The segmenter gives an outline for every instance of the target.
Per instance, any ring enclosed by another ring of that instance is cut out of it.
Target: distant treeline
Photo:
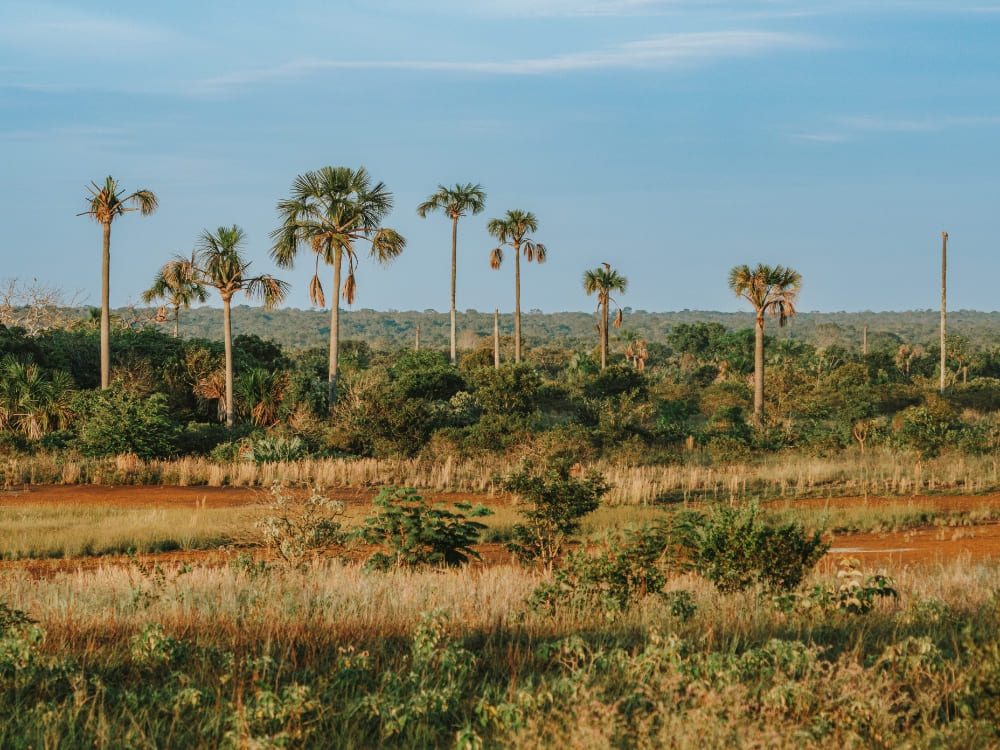
[[[894,349],[903,344],[928,346],[938,342],[940,312],[933,309],[898,312],[821,312],[800,313],[783,329],[768,320],[767,335],[777,340],[790,339],[822,348],[837,346],[853,353],[861,353],[867,328],[868,351]],[[418,326],[421,347],[444,350],[448,345],[448,313],[433,311],[381,311],[361,309],[341,312],[341,338],[364,341],[374,349],[387,351],[415,345]],[[273,341],[289,352],[329,344],[329,311],[286,308],[268,311],[258,307],[238,306],[233,308],[233,335],[252,334]],[[543,313],[535,311],[522,315],[523,336],[527,347],[591,348],[598,343],[595,314],[582,312]],[[729,313],[713,311],[650,312],[625,308],[623,327],[612,332],[612,341],[631,332],[649,343],[662,343],[675,325],[694,322],[717,323],[732,331],[753,327],[752,312]],[[1000,346],[1000,312],[958,310],[948,313],[947,333],[965,337],[971,350],[989,350]],[[493,313],[468,310],[457,315],[459,349],[467,350],[488,345],[493,336]],[[207,306],[180,312],[180,333],[183,338],[221,339],[221,310]],[[124,321],[155,319],[156,309],[117,309],[116,314]],[[513,314],[500,314],[501,336],[513,335]],[[166,332],[173,331],[170,316],[161,325]],[[80,318],[86,318],[87,310],[80,310]]]

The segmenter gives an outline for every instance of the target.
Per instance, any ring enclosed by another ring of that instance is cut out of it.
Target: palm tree
[[[339,345],[339,293],[350,306],[354,300],[356,284],[354,275],[358,258],[353,244],[361,239],[370,243],[370,255],[381,263],[388,263],[401,253],[406,240],[394,230],[380,226],[392,207],[392,195],[381,181],[373,185],[365,168],[324,167],[317,171],[297,176],[293,182],[291,198],[279,202],[277,208],[283,224],[270,235],[275,241],[270,253],[279,266],[291,268],[300,243],[307,245],[316,256],[316,272],[310,284],[310,299],[314,305],[325,307],[325,299],[318,275],[319,260],[334,267],[333,286],[334,297],[331,307],[328,402],[331,409],[336,399]],[[347,257],[348,275],[341,288],[342,260]]]
[[[742,264],[731,269],[728,281],[730,287],[736,295],[745,299],[753,306],[756,314],[754,372],[754,417],[758,424],[762,422],[763,416],[764,354],[764,320],[765,312],[779,319],[779,326],[784,326],[789,318],[796,314],[795,305],[801,285],[801,275],[792,269],[778,265],[773,267],[759,264],[754,269]]]
[[[110,305],[109,301],[110,257],[110,235],[112,221],[128,212],[139,210],[143,216],[154,212],[158,205],[157,198],[151,191],[142,189],[124,197],[116,179],[108,176],[104,184],[100,185],[93,181],[87,188],[90,193],[87,210],[76,215],[88,215],[103,226],[102,283],[100,338],[101,387],[106,390],[110,383]]]
[[[481,185],[468,183],[464,185],[457,184],[450,188],[439,184],[438,191],[417,207],[417,214],[424,219],[428,212],[439,210],[447,214],[452,221],[451,284],[450,325],[451,365],[457,365],[456,325],[456,280],[457,258],[457,235],[458,219],[470,212],[477,215],[484,209],[486,195]]]
[[[246,276],[250,263],[241,256],[241,249],[246,237],[244,231],[238,226],[220,227],[213,233],[206,230],[202,233],[196,246],[194,272],[198,281],[219,291],[223,304],[225,363],[225,410],[227,426],[232,426],[234,419],[233,396],[233,370],[231,312],[231,298],[242,289],[249,298],[259,298],[268,310],[283,301],[288,287],[287,283],[266,275],[252,277]]]
[[[508,210],[504,218],[489,220],[487,227],[489,233],[501,243],[490,252],[490,265],[495,270],[499,269],[503,260],[503,246],[508,245],[513,248],[515,260],[515,363],[519,363],[521,359],[520,283],[520,255],[522,250],[527,261],[536,261],[542,264],[546,259],[546,249],[544,245],[526,237],[527,232],[537,232],[537,219],[533,213],[519,210]]]
[[[31,440],[36,440],[52,430],[66,428],[72,416],[72,404],[75,386],[70,375],[60,370],[55,370],[47,377],[40,367],[33,362],[16,358],[8,353],[0,362],[0,429],[18,431]]]
[[[612,290],[624,294],[627,286],[627,279],[619,274],[617,270],[613,270],[609,264],[603,263],[603,268],[597,268],[586,271],[583,276],[584,289],[588,296],[596,292],[598,296],[598,311],[601,316],[601,321],[598,325],[601,347],[601,370],[606,369],[607,363],[609,324],[609,304],[614,301],[611,296]],[[622,312],[619,306],[613,325],[617,328],[621,326],[622,320]]]
[[[143,301],[149,303],[157,299],[164,299],[174,308],[174,337],[179,338],[179,309],[190,309],[191,303],[195,301],[202,303],[207,301],[207,289],[195,276],[194,266],[195,260],[193,254],[190,260],[178,258],[163,265],[154,279],[152,286],[141,294]]]

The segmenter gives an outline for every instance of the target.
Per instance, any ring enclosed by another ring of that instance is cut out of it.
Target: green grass
[[[228,543],[241,536],[255,509],[127,509],[104,507],[83,507],[71,505],[25,505],[0,507],[0,558],[9,559],[60,557],[78,557],[133,552],[210,549]]]

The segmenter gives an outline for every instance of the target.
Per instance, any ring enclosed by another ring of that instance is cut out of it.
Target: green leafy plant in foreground
[[[412,488],[387,487],[373,501],[378,511],[367,519],[356,535],[366,543],[383,546],[388,550],[374,553],[365,564],[369,569],[386,570],[395,567],[415,567],[425,565],[454,566],[466,563],[470,558],[481,559],[471,545],[476,544],[485,525],[475,521],[468,520],[468,516],[487,516],[493,512],[481,505],[473,506],[466,502],[454,504],[460,513],[452,512],[439,504],[431,506]]]

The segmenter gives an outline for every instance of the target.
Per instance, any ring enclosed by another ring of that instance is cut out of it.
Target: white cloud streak
[[[543,58],[535,58],[507,61],[340,61],[312,58],[298,60],[270,68],[238,72],[202,81],[197,87],[203,94],[231,87],[304,77],[324,70],[343,69],[402,70],[489,75],[542,75],[613,69],[660,70],[707,64],[718,60],[757,55],[792,49],[814,49],[825,46],[825,42],[813,36],[763,31],[721,31],[673,34],[625,43],[609,49],[572,53]]]
[[[910,118],[875,116],[848,116],[837,118],[838,127],[836,130],[811,133],[792,133],[789,137],[798,140],[825,143],[840,143],[856,141],[867,135],[892,134],[925,134],[938,133],[956,129],[984,127],[994,127],[1000,125],[1000,115],[984,115],[980,116],[957,116]]]

